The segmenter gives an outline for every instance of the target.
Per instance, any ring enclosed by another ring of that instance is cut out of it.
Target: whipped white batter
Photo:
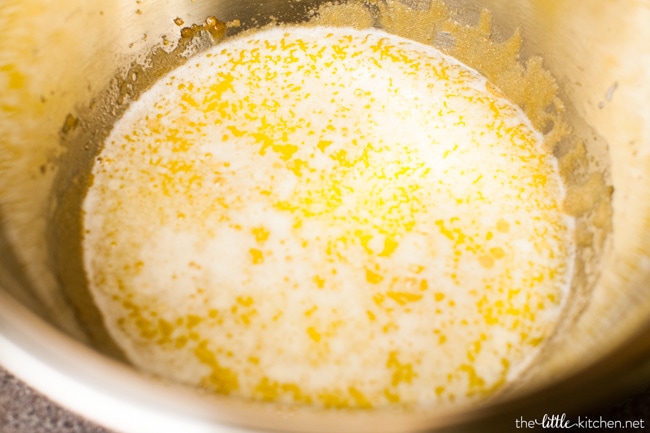
[[[562,187],[552,156],[542,152],[542,135],[531,127],[521,110],[499,95],[478,73],[431,48],[372,29],[281,27],[226,41],[164,77],[127,111],[109,136],[93,170],[94,179],[84,203],[84,258],[90,287],[110,333],[135,365],[148,372],[232,396],[334,407],[374,407],[394,403],[429,405],[483,398],[505,384],[523,367],[553,329],[571,277],[571,221],[561,212]]]

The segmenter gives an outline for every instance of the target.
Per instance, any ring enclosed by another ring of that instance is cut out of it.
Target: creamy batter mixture
[[[552,156],[542,151],[543,137],[517,108],[475,71],[429,47],[375,30],[296,27],[271,29],[226,41],[163,78],[134,105],[115,126],[93,169],[93,182],[84,203],[84,258],[90,289],[114,339],[137,367],[158,375],[225,394],[261,400],[312,404],[317,406],[367,408],[396,403],[426,405],[481,399],[505,384],[525,366],[552,330],[571,279],[571,220],[560,210],[563,191]]]

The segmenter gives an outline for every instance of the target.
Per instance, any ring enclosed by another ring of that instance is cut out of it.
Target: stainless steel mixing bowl
[[[71,210],[81,201],[89,166],[109,126],[153,78],[213,43],[223,29],[205,17],[212,16],[224,21],[239,20],[240,26],[228,28],[229,34],[266,23],[304,21],[321,0],[123,0],[87,2],[83,0],[3,0],[0,4],[0,246],[0,364],[63,405],[109,427],[122,431],[144,432],[280,430],[293,431],[396,431],[513,429],[516,419],[541,419],[544,413],[570,412],[607,395],[645,383],[650,377],[650,226],[650,108],[650,2],[643,0],[554,0],[448,0],[442,22],[413,21],[413,35],[453,53],[460,41],[448,19],[461,23],[476,43],[463,49],[475,56],[473,66],[508,88],[508,71],[491,67],[488,40],[503,44],[521,38],[524,45],[515,47],[522,65],[545,68],[557,79],[559,100],[544,110],[562,110],[573,132],[554,149],[568,183],[572,185],[568,207],[578,218],[579,278],[558,330],[531,369],[503,393],[477,406],[407,412],[389,411],[331,411],[302,407],[289,408],[208,395],[141,374],[127,365],[104,332],[96,309],[75,283],[83,277],[73,259],[79,252],[80,222]],[[391,0],[356,1],[372,15],[375,25],[384,26],[389,22],[376,15]],[[421,12],[441,7],[437,0],[401,0],[398,6]],[[557,124],[543,124],[542,128],[549,134]],[[410,28],[409,17],[402,17],[401,27]]]

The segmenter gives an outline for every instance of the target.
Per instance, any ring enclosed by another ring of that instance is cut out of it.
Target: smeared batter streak
[[[225,394],[263,400],[306,403],[328,407],[374,407],[387,404],[439,404],[485,397],[511,379],[527,362],[552,329],[570,280],[571,222],[559,209],[563,190],[552,157],[541,150],[542,134],[534,131],[520,110],[503,98],[479,74],[434,49],[378,31],[337,28],[276,28],[225,42],[161,79],[115,126],[93,170],[94,180],[84,204],[85,262],[90,287],[110,332],[136,366],[155,374]]]

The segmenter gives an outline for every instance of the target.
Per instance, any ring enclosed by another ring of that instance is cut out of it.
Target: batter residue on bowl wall
[[[431,47],[376,30],[317,27],[279,27],[225,41],[164,77],[130,107],[109,136],[93,170],[93,180],[84,203],[84,261],[90,288],[108,329],[131,361],[145,371],[226,394],[261,400],[306,403],[320,406],[365,408],[397,403],[427,405],[481,399],[503,386],[525,366],[554,327],[571,279],[573,221],[561,210],[564,192],[555,161],[543,145],[544,139],[522,112],[476,72]]]

